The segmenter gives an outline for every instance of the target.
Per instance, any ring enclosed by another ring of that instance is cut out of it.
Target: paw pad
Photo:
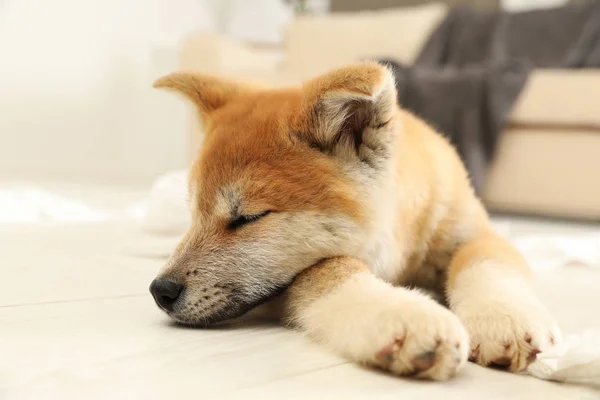
[[[470,362],[476,362],[479,356],[480,347],[479,343],[476,347],[471,349],[470,353],[469,358],[468,358]]]
[[[396,337],[393,342],[383,348],[376,354],[376,358],[381,362],[388,364],[392,363],[394,359],[394,354],[399,351],[402,347],[404,343],[404,337]]]
[[[431,368],[435,364],[436,358],[436,351],[428,351],[417,356],[413,358],[412,363],[415,370],[415,373],[419,373],[427,370]]]
[[[492,361],[489,365],[489,366],[496,369],[500,369],[504,370],[509,369],[512,363],[512,362],[511,358],[507,357],[502,357]]]

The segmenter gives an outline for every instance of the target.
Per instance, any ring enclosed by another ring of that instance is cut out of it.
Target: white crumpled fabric
[[[555,235],[557,234],[534,234],[510,237],[509,238],[512,242],[526,258],[530,266],[535,270],[546,270],[568,266],[585,266],[593,268],[600,268],[600,229],[596,233],[590,232],[583,234]]]
[[[553,348],[537,355],[536,361],[531,364],[528,368],[528,373],[533,376],[541,379],[579,384],[586,384],[600,387],[600,329],[588,330],[580,334],[572,335],[568,336],[564,341]]]

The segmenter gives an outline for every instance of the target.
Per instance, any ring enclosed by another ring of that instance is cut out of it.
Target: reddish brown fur
[[[303,94],[301,89],[287,89],[244,94],[213,113],[205,133],[206,137],[198,161],[191,170],[190,180],[201,187],[203,195],[198,200],[200,210],[206,211],[211,207],[217,189],[225,184],[248,181],[253,184],[242,189],[251,207],[244,211],[251,213],[266,209],[277,211],[310,210],[321,211],[340,211],[361,217],[352,188],[345,183],[333,164],[327,156],[305,145],[300,145],[296,135],[309,130],[303,117],[309,110],[303,109]],[[281,164],[281,159],[285,159],[285,168]]]

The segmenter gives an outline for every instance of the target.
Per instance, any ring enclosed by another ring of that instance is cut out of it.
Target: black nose
[[[173,311],[173,306],[182,291],[184,287],[182,284],[177,283],[167,280],[158,278],[153,280],[149,288],[150,292],[154,298],[159,307],[160,307],[166,311]]]

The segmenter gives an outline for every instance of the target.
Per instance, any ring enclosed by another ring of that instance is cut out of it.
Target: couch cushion
[[[446,15],[447,6],[440,3],[432,3],[423,6],[356,13],[341,13],[300,17],[291,23],[286,33],[287,59],[286,68],[303,70],[307,73],[315,73],[350,62],[369,57],[386,57],[407,63],[412,63],[429,34]]]
[[[493,211],[529,213],[600,220],[600,178],[600,130],[556,129],[549,130],[535,129],[509,129],[500,137],[495,158],[490,168],[482,197],[487,206]]]
[[[585,126],[600,127],[600,70],[570,70],[540,69],[534,71],[529,77],[527,83],[513,109],[510,120],[513,123],[521,125],[534,124],[547,124],[577,126]]]

